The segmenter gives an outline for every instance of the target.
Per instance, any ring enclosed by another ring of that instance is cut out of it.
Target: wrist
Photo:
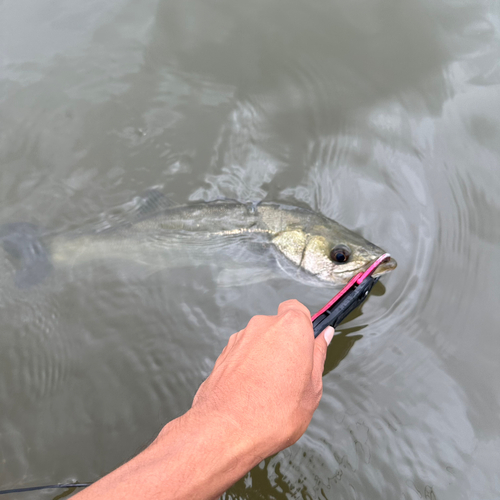
[[[179,498],[197,498],[200,491],[206,495],[202,498],[208,498],[209,491],[215,498],[242,477],[268,455],[259,455],[259,449],[238,424],[223,414],[214,411],[204,412],[193,407],[185,414],[171,422],[164,427],[151,447],[159,458],[164,457],[166,469],[174,463],[181,466],[176,476],[181,480],[174,489],[182,492],[183,485],[190,484],[194,489],[187,495],[180,495]],[[183,466],[178,461],[179,457],[183,457]]]
[[[190,411],[166,425],[152,444],[136,457],[78,494],[78,498],[93,500],[157,499],[172,500],[204,500],[217,498],[265,457],[258,456],[252,444],[238,426],[216,412]]]

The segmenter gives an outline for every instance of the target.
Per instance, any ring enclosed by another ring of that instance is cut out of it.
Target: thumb
[[[334,327],[328,326],[315,340],[313,360],[313,379],[316,381],[321,380],[325,361],[327,353],[327,349],[333,337],[334,333]]]

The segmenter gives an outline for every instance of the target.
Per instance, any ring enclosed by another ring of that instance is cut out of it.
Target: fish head
[[[288,228],[276,235],[273,239],[273,244],[285,257],[307,273],[314,276],[325,284],[336,285],[342,285],[347,283],[357,274],[364,271],[378,258],[387,252],[373,244],[359,235],[330,219],[326,219],[325,223],[306,228]],[[396,268],[397,262],[392,258],[380,264],[373,274],[374,277],[381,276]]]

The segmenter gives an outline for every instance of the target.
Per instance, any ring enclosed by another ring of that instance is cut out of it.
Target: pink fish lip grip
[[[328,326],[337,326],[349,313],[362,304],[379,278],[373,278],[372,275],[381,264],[390,258],[390,253],[385,253],[376,259],[366,270],[355,275],[344,288],[331,299],[326,305],[313,315],[311,319],[313,323],[314,335],[316,337]]]

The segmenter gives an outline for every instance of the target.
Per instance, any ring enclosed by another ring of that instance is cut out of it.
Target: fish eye
[[[331,250],[330,255],[330,259],[334,262],[340,263],[344,263],[347,262],[351,254],[351,250],[347,246],[343,245],[337,245]]]

